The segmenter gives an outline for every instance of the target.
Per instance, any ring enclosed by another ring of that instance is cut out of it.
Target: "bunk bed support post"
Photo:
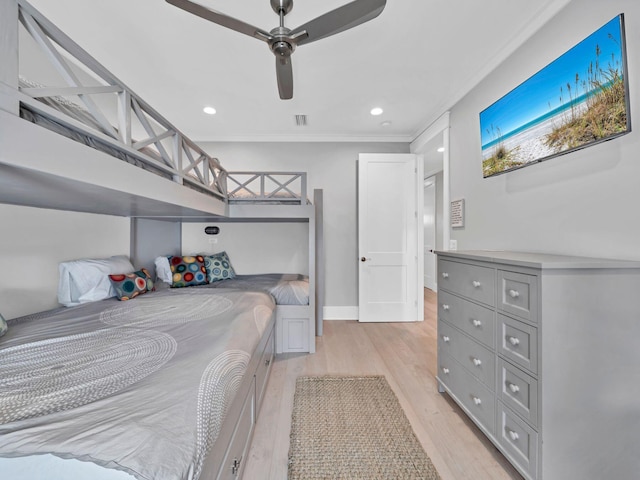
[[[315,247],[315,308],[316,336],[323,336],[323,311],[325,291],[324,281],[325,275],[324,250],[323,206],[323,189],[314,189],[313,203],[315,208],[315,239],[314,243]]]
[[[18,61],[18,38],[19,12],[18,5],[16,0],[7,0],[0,2],[0,64],[3,68],[0,68],[0,108],[14,114],[18,114],[19,110],[19,103],[17,98],[9,93],[18,89],[18,78],[19,74]]]

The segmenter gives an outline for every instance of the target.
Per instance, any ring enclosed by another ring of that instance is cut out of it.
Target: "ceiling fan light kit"
[[[268,32],[244,22],[188,0],[165,0],[169,3],[188,12],[217,24],[263,41],[267,44],[276,57],[276,72],[280,99],[291,99],[293,95],[293,78],[291,56],[297,46],[316,41],[352,28],[375,18],[385,9],[386,0],[355,0],[316,18],[292,30],[284,26],[284,17],[293,9],[293,0],[270,0],[271,6],[274,11],[280,18],[279,26]]]

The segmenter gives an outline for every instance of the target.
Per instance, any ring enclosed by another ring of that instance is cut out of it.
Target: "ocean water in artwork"
[[[628,131],[628,113],[625,73],[622,16],[618,16],[489,107],[480,114],[483,172],[485,177],[513,169],[588,145]]]

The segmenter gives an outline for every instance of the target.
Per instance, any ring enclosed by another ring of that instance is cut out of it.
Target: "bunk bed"
[[[128,304],[132,312],[153,301],[175,309],[184,303],[193,304],[193,297],[223,299],[246,305],[237,312],[220,314],[231,323],[251,321],[262,324],[251,343],[231,350],[242,351],[242,373],[233,378],[233,394],[225,400],[198,392],[198,406],[203,403],[208,413],[196,422],[199,426],[216,424],[215,435],[205,432],[205,446],[199,445],[197,460],[180,468],[182,472],[152,471],[158,459],[134,456],[137,445],[117,455],[134,459],[128,465],[95,453],[96,444],[62,452],[43,438],[37,449],[17,448],[11,439],[23,445],[33,438],[28,428],[23,439],[16,422],[47,430],[47,420],[60,421],[72,429],[79,413],[105,406],[103,397],[84,403],[71,399],[59,410],[0,419],[0,431],[12,445],[0,444],[0,470],[20,479],[20,460],[44,459],[46,453],[93,464],[92,478],[165,478],[212,479],[241,477],[253,430],[275,352],[315,351],[315,333],[321,333],[322,282],[317,279],[322,270],[317,256],[322,254],[322,191],[314,190],[314,202],[307,201],[305,174],[281,172],[237,172],[230,176],[217,159],[206,153],[24,0],[10,0],[0,3],[0,144],[0,203],[129,217],[131,221],[131,261],[138,267],[170,249],[180,255],[179,228],[185,222],[250,222],[295,221],[309,224],[309,296],[308,305],[276,305],[271,295],[240,289],[170,289],[154,292],[121,304],[111,299],[88,305],[34,314],[10,323],[10,331],[0,342],[0,354],[10,355],[21,349],[29,350],[39,342],[55,342],[55,337],[91,337],[99,333],[123,338],[123,329],[141,327],[134,312],[125,325],[112,326],[103,320],[114,310]],[[22,75],[18,52],[21,36],[26,33],[63,81],[63,86]],[[99,443],[115,443],[128,434],[101,417]],[[160,409],[137,421],[157,423],[161,428],[170,426]],[[1,385],[0,410],[6,414],[11,391]],[[135,383],[138,387],[154,389],[155,371]],[[41,463],[27,478],[47,477],[48,467]],[[219,415],[209,416],[214,405],[228,400],[228,404]],[[175,338],[156,325],[148,335]],[[159,448],[171,463],[172,448],[167,442]],[[80,323],[88,330],[77,332],[68,325]],[[47,339],[47,329],[58,323],[60,327]],[[136,389],[124,388],[125,396],[137,396]],[[74,478],[74,469],[62,474]],[[197,382],[188,387],[197,393]]]

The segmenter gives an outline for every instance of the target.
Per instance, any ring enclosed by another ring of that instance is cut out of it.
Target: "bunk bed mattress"
[[[277,305],[309,305],[309,282],[307,276],[298,274],[255,274],[251,275],[237,275],[231,279],[213,282],[206,287],[222,289],[238,289],[248,291],[259,291],[266,292],[272,295]]]
[[[273,321],[275,304],[265,293],[233,290],[172,289],[147,294],[124,303],[111,299],[66,309],[62,308],[10,321],[10,330],[0,341],[0,468],[3,472],[11,457],[53,456],[91,462],[100,466],[125,472],[138,479],[198,479],[207,454],[213,445],[254,351]],[[72,472],[67,472],[67,478],[75,478]]]

